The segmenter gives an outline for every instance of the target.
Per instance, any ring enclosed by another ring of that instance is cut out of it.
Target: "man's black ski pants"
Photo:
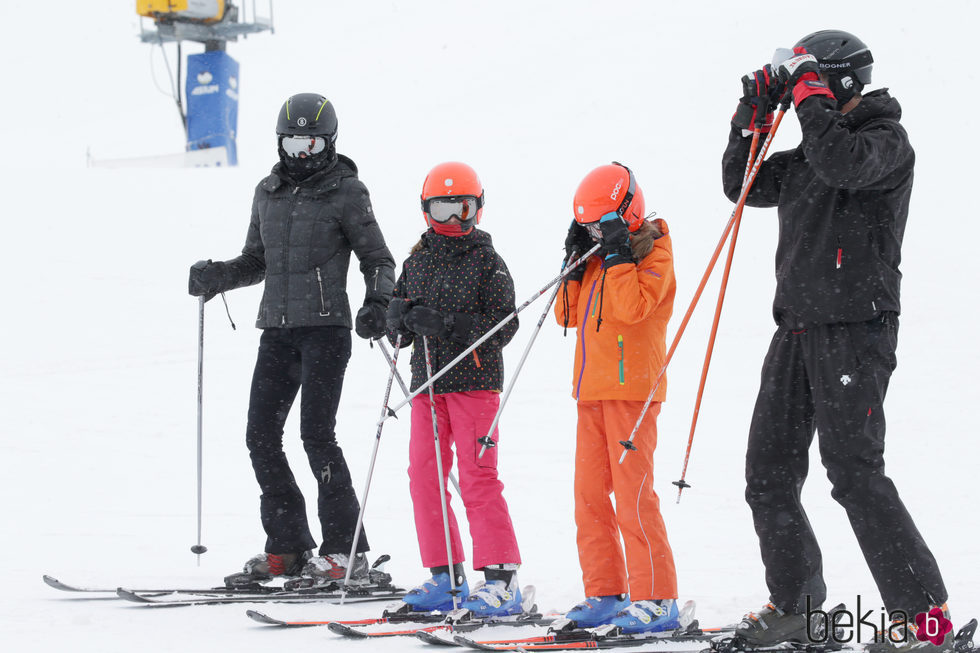
[[[891,373],[896,365],[898,318],[894,313],[886,313],[868,322],[821,325],[800,331],[780,327],[773,338],[763,366],[761,386],[751,423],[746,461],[746,499],[751,508],[773,604],[788,612],[805,613],[807,594],[813,607],[821,605],[826,597],[820,550],[801,502],[801,490],[808,472],[808,452],[815,431],[819,432],[819,452],[832,486],[832,497],[843,506],[887,610],[905,610],[910,616],[946,601],[947,594],[938,566],[884,469],[885,416],[882,407]]]

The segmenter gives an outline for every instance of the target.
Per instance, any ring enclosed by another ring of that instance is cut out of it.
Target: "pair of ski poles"
[[[629,438],[619,443],[625,448],[618,463],[623,463],[628,453],[637,449],[633,442],[655,394],[712,272],[726,241],[731,233],[731,238],[702,369],[682,471],[681,478],[671,483],[678,487],[677,503],[684,489],[691,486],[685,480],[707,376],[730,274],[740,223],[746,200],[780,123],[792,99],[791,89],[786,89],[781,98],[773,123],[764,140],[760,150],[759,145],[766,112],[760,109],[753,131],[753,135],[739,196],[735,207],[709,262],[696,291],[667,353],[664,361]]]
[[[453,598],[454,608],[458,607],[458,596],[452,552],[441,451],[434,395],[434,382],[502,328],[550,288],[556,286],[549,303],[553,302],[561,281],[599,249],[600,245],[596,245],[575,261],[566,262],[560,274],[551,280],[435,374],[432,371],[428,339],[423,335],[423,343],[427,375],[427,380],[412,392],[408,391],[397,372],[397,359],[401,341],[400,333],[396,338],[394,355],[389,357],[381,338],[377,341],[390,367],[373,450],[354,534],[347,572],[344,582],[341,599],[343,603],[349,583],[358,541],[362,526],[384,423],[388,418],[396,415],[396,411],[407,404],[423,391],[428,391],[431,410],[438,479],[450,580],[450,592]],[[393,407],[388,405],[392,383],[396,377],[406,395],[402,401]],[[544,320],[543,314],[521,360],[522,365]],[[502,402],[494,421],[495,425],[503,406]],[[486,439],[491,441],[492,427]]]

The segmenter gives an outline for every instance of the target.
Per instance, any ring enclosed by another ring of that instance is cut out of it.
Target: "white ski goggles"
[[[423,209],[434,222],[445,223],[455,217],[462,223],[475,217],[482,204],[481,199],[474,196],[454,196],[450,197],[441,197],[428,199],[423,202]]]
[[[327,145],[327,138],[320,136],[294,135],[285,135],[281,137],[281,146],[286,155],[295,158],[306,158],[324,151]]]

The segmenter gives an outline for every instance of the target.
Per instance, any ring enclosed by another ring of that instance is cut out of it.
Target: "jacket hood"
[[[844,115],[844,122],[849,126],[855,127],[876,119],[888,119],[900,121],[902,112],[899,102],[889,94],[887,89],[879,89],[862,96],[860,103],[852,110]]]

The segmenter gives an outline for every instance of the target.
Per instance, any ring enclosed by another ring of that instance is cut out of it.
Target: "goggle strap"
[[[616,211],[617,215],[622,218],[623,218],[627,209],[631,203],[635,193],[636,185],[635,178],[630,168],[618,162],[612,161],[613,164],[624,168],[628,172],[629,180],[628,190],[624,196],[622,201]]]

